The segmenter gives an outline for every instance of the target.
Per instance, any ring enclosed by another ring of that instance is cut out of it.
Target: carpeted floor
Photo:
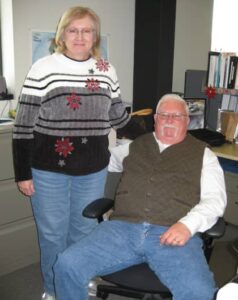
[[[40,296],[43,290],[41,274],[39,264],[35,264],[6,275],[0,277],[0,300],[40,300]],[[238,257],[231,248],[231,242],[234,238],[234,236],[238,237],[237,228],[231,230],[227,230],[227,233],[225,237],[217,242],[216,242],[215,246],[210,262],[210,267],[214,274],[217,285],[220,287],[229,281],[236,273],[238,262]],[[122,300],[126,299],[125,297],[111,296],[107,300]],[[96,300],[96,297],[90,297],[90,300]]]
[[[217,242],[213,251],[213,254],[210,261],[210,269],[213,271],[216,283],[219,288],[228,282],[235,276],[237,269],[238,262],[238,258],[236,254],[234,252],[231,247],[231,243],[228,241],[223,241],[221,242]]]
[[[0,277],[0,300],[40,300],[43,288],[42,279],[40,269],[40,264],[35,264],[6,275]],[[126,298],[119,296],[111,295],[107,300],[123,300]],[[88,300],[96,300],[99,298],[90,296]]]

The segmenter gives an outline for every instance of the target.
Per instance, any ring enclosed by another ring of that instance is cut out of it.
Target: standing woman
[[[44,282],[45,292],[41,299],[55,299],[52,267],[55,262],[57,254],[92,231],[96,225],[95,221],[82,217],[82,210],[89,203],[103,195],[108,162],[109,162],[108,137],[111,127],[130,129],[131,122],[120,97],[120,89],[115,69],[110,63],[99,56],[100,34],[100,19],[91,9],[84,7],[74,7],[69,9],[63,14],[58,25],[55,40],[55,53],[39,60],[32,66],[25,80],[22,90],[19,107],[15,123],[13,139],[13,150],[16,181],[21,192],[30,197],[37,228],[41,254],[41,266]]]

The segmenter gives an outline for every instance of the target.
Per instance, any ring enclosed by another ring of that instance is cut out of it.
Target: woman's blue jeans
[[[55,283],[57,300],[84,300],[88,299],[88,283],[92,277],[109,274],[132,265],[147,262],[151,268],[165,285],[170,289],[173,295],[173,300],[212,300],[216,289],[212,273],[210,271],[203,252],[201,238],[197,236],[192,237],[184,247],[160,245],[159,236],[168,228],[145,223],[135,224],[115,220],[102,222],[87,236],[75,244],[68,248],[65,252],[60,254],[54,268],[55,274]]]
[[[73,176],[34,169],[32,169],[35,192],[31,199],[33,211],[37,227],[41,256],[41,266],[44,283],[45,292],[51,295],[55,295],[54,283],[53,268],[57,255],[64,250],[70,245],[78,241],[91,232],[97,224],[95,220],[82,217],[82,210],[90,203],[94,200],[103,196],[104,192],[104,188],[107,172],[107,167],[101,171],[92,174],[81,176]]]

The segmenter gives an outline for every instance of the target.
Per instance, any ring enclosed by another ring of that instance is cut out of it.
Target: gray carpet
[[[0,277],[0,300],[40,300],[43,288],[42,279],[40,269],[40,264],[35,264],[6,275]],[[111,295],[107,300],[123,300],[126,298],[119,296]],[[97,300],[97,297],[89,297],[89,300]]]
[[[41,274],[39,264],[35,264],[6,275],[0,277],[0,300],[39,300],[43,289]],[[227,229],[225,237],[220,240],[216,242],[215,246],[210,262],[210,267],[214,274],[217,285],[220,287],[229,281],[236,273],[238,262],[238,257],[231,248],[231,241],[235,238],[233,237],[238,237],[238,227],[229,229]],[[122,300],[127,299],[124,297],[114,296],[110,296],[107,300]],[[90,300],[96,300],[96,297],[90,297]]]
[[[0,277],[0,300],[39,300],[43,289],[42,281],[39,264],[35,264],[6,275]]]
[[[222,242],[217,242],[213,251],[213,254],[210,260],[210,269],[213,271],[216,283],[219,288],[228,282],[235,276],[237,269],[238,262],[238,258],[234,251],[233,251],[231,247],[231,243],[228,241],[224,241]]]

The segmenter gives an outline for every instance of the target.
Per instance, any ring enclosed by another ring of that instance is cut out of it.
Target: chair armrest
[[[224,220],[221,216],[214,225],[209,229],[202,234],[204,238],[220,238],[224,235],[225,231],[225,227],[226,225]]]
[[[112,208],[114,204],[114,202],[112,199],[106,198],[101,198],[94,201],[84,208],[83,212],[82,213],[84,217],[91,218],[98,218],[102,217],[102,215]]]

